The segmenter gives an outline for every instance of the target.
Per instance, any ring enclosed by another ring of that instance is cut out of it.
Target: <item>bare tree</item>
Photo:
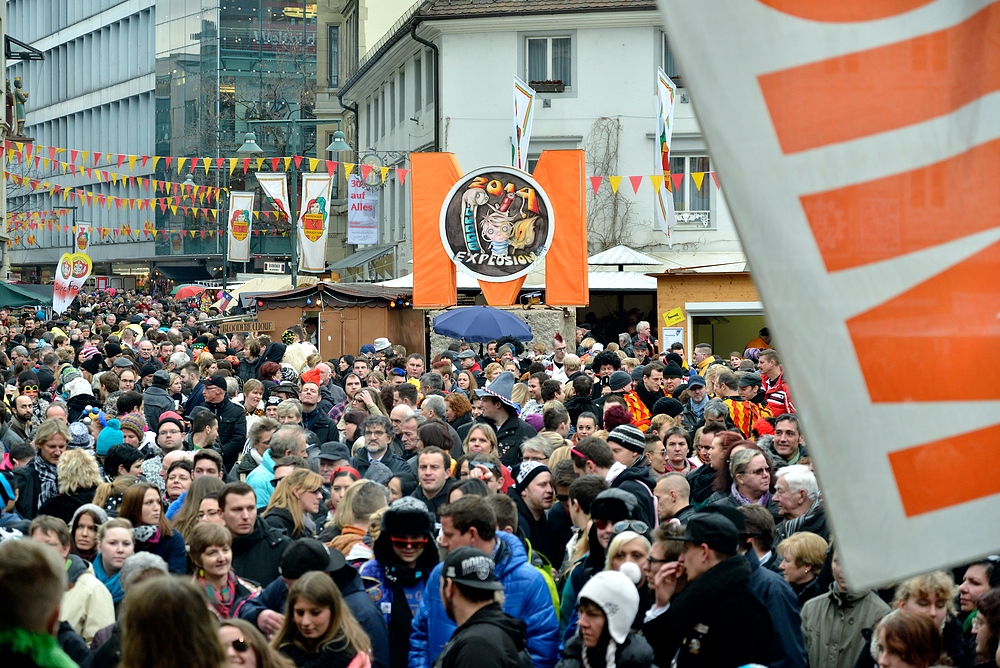
[[[633,214],[633,202],[618,192],[612,192],[611,188],[600,188],[597,193],[589,192],[590,201],[587,214],[588,249],[591,254],[619,245],[633,246],[633,237],[631,229]],[[619,149],[622,126],[620,118],[602,117],[596,120],[587,139],[586,155],[590,174],[605,177],[618,174]]]

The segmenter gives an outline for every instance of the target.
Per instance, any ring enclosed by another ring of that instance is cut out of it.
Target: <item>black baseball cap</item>
[[[486,553],[473,547],[460,547],[450,552],[445,560],[442,573],[443,577],[448,578],[461,585],[477,589],[490,590],[503,590],[503,585],[494,578],[495,563]]]
[[[281,556],[279,564],[279,574],[283,577],[296,580],[306,573],[312,571],[320,571],[330,573],[338,571],[346,565],[346,560],[343,554],[338,550],[330,550],[320,541],[313,539],[300,539],[289,546]]]
[[[228,386],[226,381],[226,377],[220,374],[216,374],[206,378],[203,382],[204,385],[210,387],[216,387],[225,391],[228,391]]]
[[[676,540],[693,543],[698,545],[705,544],[712,549],[728,555],[734,555],[738,553],[739,531],[730,519],[721,513],[700,511],[691,516],[685,528],[685,533],[681,536],[670,536],[667,540]]]

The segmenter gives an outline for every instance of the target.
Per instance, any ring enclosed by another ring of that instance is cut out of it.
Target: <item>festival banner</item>
[[[348,215],[348,244],[378,244],[378,192],[366,187],[364,181],[360,176],[355,174],[348,177],[348,196],[349,200]]]
[[[257,172],[257,179],[266,196],[273,202],[281,217],[290,222],[291,220],[288,193],[288,187],[286,173],[282,172],[274,173],[263,173]]]
[[[57,265],[54,284],[53,301],[53,313],[64,313],[68,309],[92,271],[92,264],[90,259],[87,255],[80,253],[63,253]]]
[[[745,0],[660,0],[671,49],[680,64],[732,211],[802,424],[843,570],[853,589],[867,588],[971,561],[1000,550],[1000,387],[988,373],[967,372],[946,387],[918,380],[904,370],[926,368],[928,359],[956,362],[1000,352],[1000,281],[1000,230],[996,216],[1000,199],[1000,115],[994,113],[1000,3],[992,2]],[[760,35],[777,36],[761,50]]]
[[[299,271],[312,272],[324,272],[326,267],[326,245],[329,228],[330,210],[330,196],[332,184],[332,178],[326,174],[318,173],[305,173],[302,179],[301,211],[297,226],[299,263]]]
[[[534,108],[535,91],[515,75],[513,81],[513,123],[511,139],[512,143],[512,166],[523,171],[527,171],[528,155],[528,149],[532,127]]]
[[[676,222],[673,193],[671,189],[670,151],[674,121],[674,109],[676,94],[676,86],[661,68],[657,68],[657,94],[656,98],[657,114],[657,131],[658,143],[654,165],[662,171],[663,178],[656,190],[654,208],[660,228],[667,236],[668,246],[672,247],[672,230]]]
[[[233,262],[248,262],[250,254],[250,241],[252,230],[252,216],[255,194],[251,192],[233,192],[230,194],[229,213],[228,259]]]
[[[77,222],[75,233],[75,252],[87,254],[90,243],[90,232],[91,226],[89,222]]]

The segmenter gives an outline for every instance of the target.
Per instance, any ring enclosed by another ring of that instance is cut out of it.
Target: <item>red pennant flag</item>
[[[634,192],[636,195],[644,179],[644,176],[628,176]]]
[[[71,150],[70,153],[70,164],[75,163],[78,156],[78,150]]]
[[[48,150],[50,159],[54,161],[55,161],[56,152],[56,148],[54,147],[49,147]]]
[[[293,161],[297,169],[300,168],[303,158],[303,156],[293,156]]]
[[[251,160],[248,158],[244,158],[242,162],[243,172],[245,175],[248,171],[249,165]]]
[[[372,169],[372,165],[366,164],[362,164],[361,167],[362,176],[362,180],[367,182],[368,177]]]
[[[684,172],[675,174],[671,174],[671,180],[674,186],[674,192],[677,192],[682,187],[684,176]]]
[[[205,231],[204,229],[200,231],[200,235],[202,239],[205,239],[206,237],[206,229]]]
[[[400,183],[400,184],[404,184],[406,178],[408,174],[408,169],[401,168],[397,168],[396,173],[397,171],[397,177]]]
[[[142,157],[141,155],[141,166],[145,167],[146,164],[149,158],[149,156],[147,156],[143,155]]]
[[[93,155],[93,162],[94,166],[96,166],[102,154],[97,152],[96,151]]]
[[[591,176],[590,179],[593,191],[596,194],[598,191],[603,180],[603,176]]]
[[[336,171],[337,165],[337,161],[325,160],[328,175],[332,177]]]
[[[173,156],[166,156],[165,159],[165,166],[167,170],[169,170],[171,166],[171,164],[173,160]]]
[[[215,164],[217,169],[221,169],[225,161],[225,158],[215,158]]]
[[[121,168],[123,164],[126,159],[126,155],[120,154],[118,154],[117,159],[117,165],[119,169]]]
[[[276,157],[270,160],[272,171],[277,171],[280,158]]]
[[[710,173],[714,183],[717,189],[720,189],[720,185],[719,180],[715,171],[711,171]]]

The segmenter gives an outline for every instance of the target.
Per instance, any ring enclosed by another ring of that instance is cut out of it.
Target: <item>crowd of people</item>
[[[853,591],[845,578],[780,357],[766,328],[741,351],[717,356],[708,344],[660,348],[647,321],[611,342],[581,324],[573,340],[521,342],[505,337],[479,345],[457,342],[428,359],[380,337],[353,353],[324,361],[316,351],[317,323],[308,320],[275,336],[221,333],[195,305],[138,295],[84,294],[66,321],[0,309],[0,369],[7,389],[0,405],[0,666],[219,668],[223,666],[389,668],[520,667],[561,668],[734,667],[752,664],[790,668],[996,666],[1000,636],[1000,558],[920,575],[883,590]]]

